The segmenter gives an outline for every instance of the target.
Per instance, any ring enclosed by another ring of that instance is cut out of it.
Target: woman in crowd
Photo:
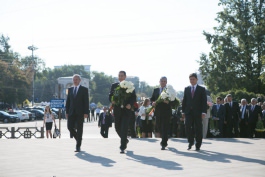
[[[53,123],[54,122],[55,122],[54,116],[53,115],[51,111],[49,106],[47,106],[45,107],[44,118],[44,122],[43,126],[46,127],[46,136],[48,139],[50,134],[50,138],[52,138],[52,134],[51,131]]]
[[[142,138],[147,138],[145,137],[151,138],[152,136],[152,115],[150,115],[150,116],[146,113],[149,108],[151,108],[150,101],[150,99],[146,98],[143,103],[139,110],[139,111],[138,115],[141,116],[142,133]]]

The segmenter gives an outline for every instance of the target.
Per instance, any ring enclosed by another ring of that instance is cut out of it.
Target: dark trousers
[[[236,137],[237,139],[238,135],[238,120],[236,119],[232,119],[228,122],[227,127],[227,136],[228,138],[232,138]],[[234,135],[233,132],[233,128],[234,130]]]
[[[115,115],[115,111],[114,110],[115,122],[115,129],[121,140],[121,142],[120,149],[125,150],[127,147],[127,136],[129,123],[131,112],[132,111],[125,108],[124,108],[119,111],[121,111],[120,113]]]
[[[69,116],[68,119],[67,126],[70,133],[70,135],[74,137],[76,141],[76,148],[80,148],[81,146],[82,141],[83,127],[83,122],[84,120],[83,116]]]
[[[254,134],[256,138],[255,132],[256,134],[255,130],[256,126],[256,122],[252,122],[254,121],[250,122],[249,121],[248,130],[248,136],[249,138],[253,138]]]
[[[136,123],[135,119],[135,115],[134,111],[131,111],[131,114],[129,124],[130,134],[131,138],[136,138],[135,121]]]
[[[165,146],[165,148],[168,144],[167,145],[168,139],[168,134],[170,126],[169,123],[170,125],[170,115],[169,117],[165,116],[157,116],[156,119],[156,123],[158,130],[160,133],[160,135],[162,139],[160,144],[161,146]]]
[[[102,124],[101,127],[101,131],[100,132],[103,138],[108,138],[109,125],[108,127],[106,124]]]
[[[96,122],[99,117],[100,113],[96,113]]]
[[[195,114],[192,110],[189,114],[185,114],[185,122],[186,134],[189,144],[189,146],[192,146],[194,143],[194,137],[196,141],[196,148],[200,148],[202,143],[202,122],[201,113],[197,114]]]
[[[243,119],[242,118],[239,124],[240,132],[240,137],[243,138],[248,138],[248,125],[247,125],[245,120]]]

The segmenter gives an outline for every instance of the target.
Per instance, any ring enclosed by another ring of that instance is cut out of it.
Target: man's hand
[[[170,102],[168,100],[164,100],[164,103],[168,104]]]
[[[127,109],[131,109],[131,105],[129,104],[127,104],[126,107]]]
[[[88,114],[84,114],[84,118],[87,118],[88,116]]]
[[[206,114],[204,113],[202,113],[202,118],[203,120],[206,116]]]
[[[156,102],[153,102],[152,105],[154,108],[156,106]]]

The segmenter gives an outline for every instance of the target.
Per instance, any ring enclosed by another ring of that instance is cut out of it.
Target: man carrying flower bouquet
[[[109,100],[112,104],[114,113],[115,125],[115,129],[121,140],[121,144],[120,147],[121,153],[124,153],[124,151],[127,147],[127,143],[130,141],[127,138],[128,127],[133,108],[134,103],[136,102],[136,98],[135,89],[132,82],[125,81],[126,77],[126,72],[124,71],[120,71],[118,76],[119,82],[115,83],[112,84],[109,95]]]
[[[167,86],[167,78],[165,77],[161,77],[160,80],[160,87],[154,89],[151,99],[153,108],[155,107],[154,111],[154,115],[156,118],[156,127],[159,133],[162,140],[160,144],[162,148],[160,149],[165,151],[165,147],[167,147],[169,124],[172,114],[172,110],[171,106],[173,105],[176,100],[176,93],[173,88],[172,86]]]

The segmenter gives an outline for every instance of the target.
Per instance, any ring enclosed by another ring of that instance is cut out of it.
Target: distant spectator
[[[95,111],[96,111],[96,122],[99,117],[101,109],[98,107],[97,108]]]
[[[112,127],[112,116],[111,114],[107,112],[107,107],[105,107],[104,106],[103,111],[99,116],[98,125],[99,128],[101,128],[100,132],[103,138],[108,138],[108,132],[110,127]]]
[[[54,122],[55,124],[55,120],[53,115],[49,106],[46,106],[45,108],[44,117],[44,121],[43,126],[46,127],[46,136],[48,140],[50,134],[50,138],[52,138],[52,134],[51,131],[53,123]]]

